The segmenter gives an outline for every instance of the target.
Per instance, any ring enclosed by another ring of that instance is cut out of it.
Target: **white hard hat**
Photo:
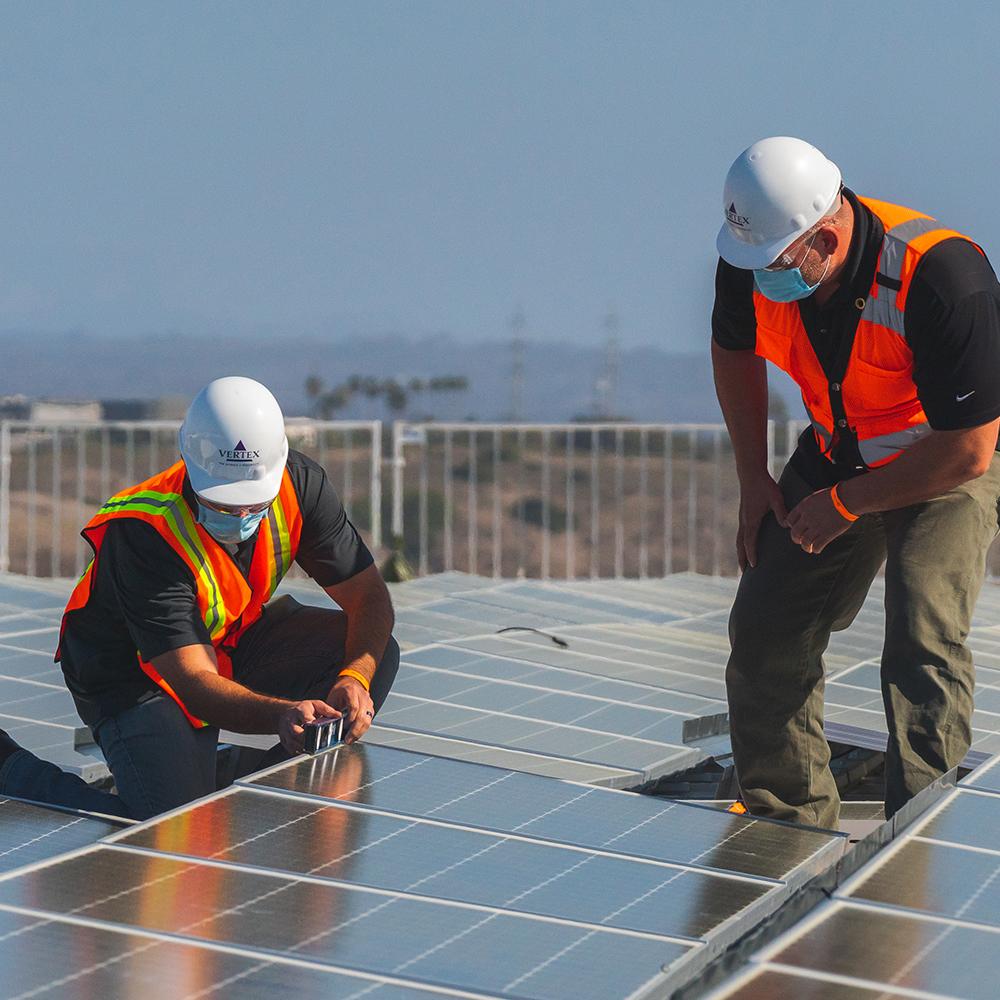
[[[288,452],[283,415],[275,398],[265,386],[249,378],[236,376],[217,379],[200,391],[189,407],[179,435],[180,450],[194,493],[213,503],[235,506],[259,504],[273,500],[279,492]]]
[[[724,211],[726,219],[717,237],[717,249],[722,258],[737,268],[760,269],[772,264],[785,248],[831,211],[841,187],[840,169],[811,144],[796,138],[779,136],[762,139],[750,146],[736,159],[728,172],[724,188]]]

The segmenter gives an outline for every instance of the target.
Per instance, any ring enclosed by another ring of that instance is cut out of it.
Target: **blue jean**
[[[94,735],[114,777],[117,794],[96,790],[78,777],[25,750],[13,754],[0,769],[0,790],[9,795],[82,810],[143,820],[215,790],[215,761],[218,737],[218,728],[194,729],[170,697],[160,694],[101,722]]]
[[[93,733],[113,775],[117,794],[92,789],[81,779],[23,749],[10,756],[0,768],[0,793],[44,803],[135,819],[145,819],[201,797],[256,767],[271,765],[286,756],[280,746],[266,752],[252,751],[230,766],[225,778],[216,771],[218,727],[192,728],[173,699],[159,692],[148,700],[101,720]],[[343,663],[347,616],[336,610],[302,606],[287,596],[269,604],[262,619],[242,637],[233,659],[234,678],[258,692],[295,700],[324,697]],[[399,647],[391,638],[372,683],[371,694],[376,713],[388,694],[398,668]]]

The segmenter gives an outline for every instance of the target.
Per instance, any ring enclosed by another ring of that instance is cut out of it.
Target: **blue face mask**
[[[762,295],[773,302],[784,303],[800,300],[812,294],[819,286],[822,280],[811,286],[805,281],[799,267],[776,271],[754,270],[755,285]]]
[[[252,537],[267,514],[267,510],[245,515],[230,514],[215,511],[199,504],[197,520],[214,539],[223,544],[238,544]]]
[[[830,264],[829,255],[822,276],[815,284],[810,285],[805,281],[799,266],[786,268],[779,270],[756,269],[753,273],[757,290],[765,297],[774,302],[785,303],[800,300],[814,293],[825,278]],[[802,261],[807,257],[816,238],[815,234],[807,246]],[[787,256],[783,254],[781,260],[788,261]]]

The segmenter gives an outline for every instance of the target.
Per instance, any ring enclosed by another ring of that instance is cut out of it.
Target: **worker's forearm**
[[[983,473],[981,455],[950,434],[933,433],[908,448],[899,458],[886,465],[843,483],[838,490],[839,496],[852,513],[859,514],[896,509],[938,497]]]
[[[767,471],[767,426],[768,392],[765,361],[750,351],[730,351],[719,347],[713,341],[712,348],[713,369],[717,394],[732,443],[737,470],[741,484]]]
[[[207,671],[187,680],[186,689],[181,695],[189,711],[195,716],[215,726],[235,732],[251,734],[277,734],[280,716],[295,703],[290,701],[259,694],[239,684],[216,673]]]
[[[345,657],[344,668],[359,672],[370,682],[381,660],[392,631],[394,618],[391,602],[387,594],[362,603],[347,614],[347,631],[345,641]]]

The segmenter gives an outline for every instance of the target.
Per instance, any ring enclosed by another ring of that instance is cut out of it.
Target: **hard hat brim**
[[[739,269],[752,270],[765,268],[774,262],[782,252],[805,232],[809,227],[763,244],[755,245],[735,239],[732,234],[728,225],[724,223],[717,236],[716,247],[719,254],[726,262]]]
[[[184,463],[191,486],[195,494],[212,503],[227,506],[249,506],[274,501],[280,489],[287,459],[288,445],[286,437],[283,458],[271,471],[261,478],[221,482],[193,464]]]

